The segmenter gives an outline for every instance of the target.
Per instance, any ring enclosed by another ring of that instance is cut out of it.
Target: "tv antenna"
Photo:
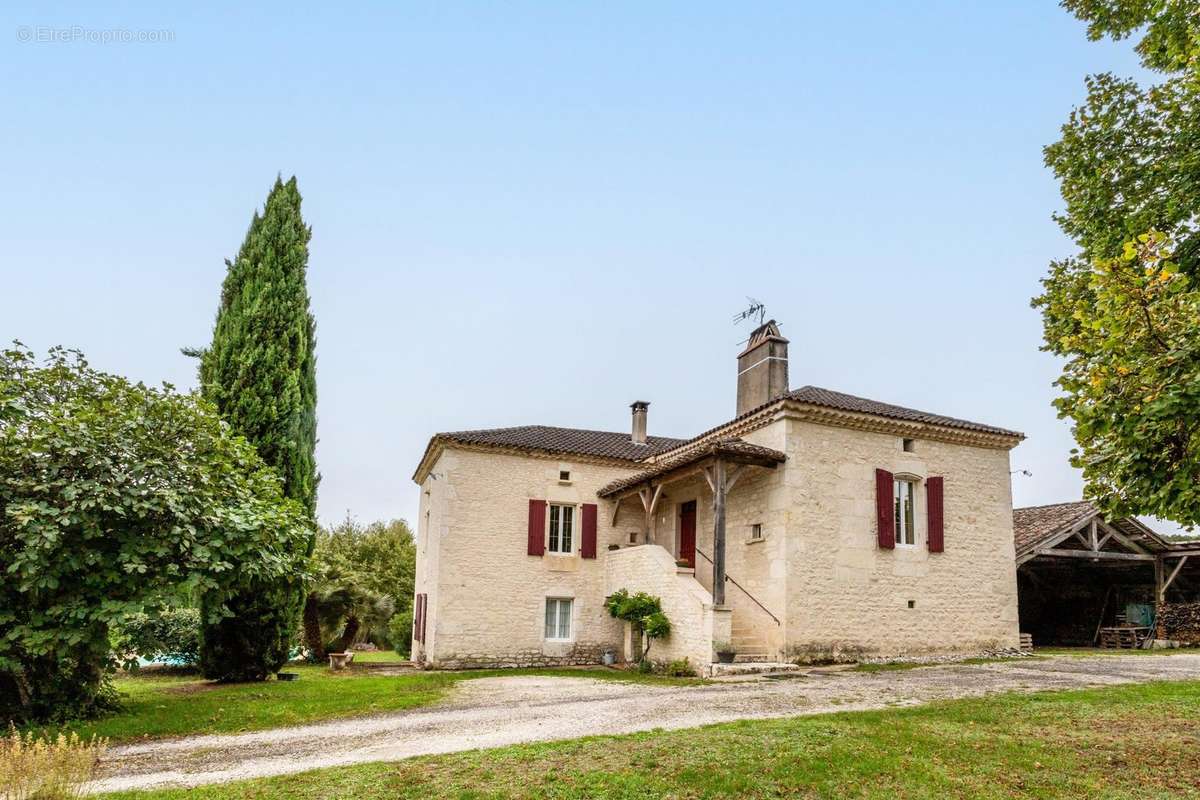
[[[757,326],[761,327],[765,320],[765,305],[759,301],[751,297],[746,297],[750,304],[748,308],[736,315],[732,320],[735,325],[757,317]]]

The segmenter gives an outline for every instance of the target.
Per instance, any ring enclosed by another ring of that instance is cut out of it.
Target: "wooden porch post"
[[[725,602],[725,550],[726,528],[725,509],[726,493],[727,492],[725,462],[719,458],[715,461],[713,486],[714,498],[713,502],[714,516],[713,571],[712,593],[714,604],[722,607]]]
[[[652,489],[649,484],[638,492],[645,511],[643,538],[645,544],[654,543],[654,515],[664,484],[660,483]]]

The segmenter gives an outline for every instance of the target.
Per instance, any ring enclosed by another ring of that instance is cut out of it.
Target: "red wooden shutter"
[[[417,642],[422,642],[422,624],[423,602],[425,595],[419,592],[415,597],[413,624],[413,639]]]
[[[944,551],[944,479],[940,477],[930,477],[927,481],[928,527],[928,548],[930,552],[940,553]]]
[[[528,522],[528,532],[527,555],[542,556],[544,552],[545,526],[546,501],[530,499],[529,503]]]
[[[421,630],[420,629],[421,637],[420,641],[424,644],[426,641],[426,635],[428,611],[428,595],[423,592],[422,597]]]
[[[582,509],[582,532],[581,557],[587,559],[595,559],[597,555],[597,504],[583,504]]]
[[[876,494],[878,541],[878,547],[885,549],[895,549],[895,519],[893,474],[883,469],[876,469]]]

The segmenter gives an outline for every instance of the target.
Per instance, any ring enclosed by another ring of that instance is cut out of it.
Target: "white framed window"
[[[544,628],[544,639],[554,641],[568,641],[572,639],[572,622],[573,600],[568,598],[546,598]]]
[[[549,504],[548,552],[562,554],[573,554],[573,528],[575,507],[571,505]]]
[[[750,526],[750,540],[761,540],[763,537],[762,523],[757,523]]]
[[[915,545],[916,489],[916,482],[912,480],[903,478],[895,478],[894,484],[895,541],[897,545]]]

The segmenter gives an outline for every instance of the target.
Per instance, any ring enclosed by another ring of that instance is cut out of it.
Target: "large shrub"
[[[0,575],[0,717],[44,719],[93,712],[106,705],[105,679],[118,660],[110,642],[122,621],[139,612],[151,613],[181,595],[235,591],[262,580],[304,580],[303,559],[295,556],[312,534],[304,509],[283,497],[277,477],[243,438],[234,435],[204,400],[175,393],[168,385],[156,390],[91,368],[80,354],[55,348],[40,367],[29,351],[19,346],[0,352]],[[207,608],[213,622],[227,611],[212,604]]]

